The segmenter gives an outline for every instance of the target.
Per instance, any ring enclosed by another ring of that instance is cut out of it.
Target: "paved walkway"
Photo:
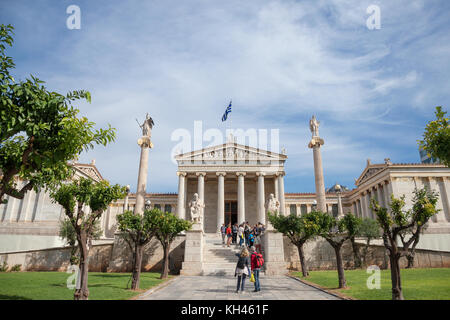
[[[141,296],[140,299],[145,300],[335,300],[339,298],[312,287],[286,276],[271,277],[265,276],[260,278],[261,286],[261,291],[256,293],[252,292],[254,288],[253,284],[246,280],[245,286],[246,291],[235,294],[237,278],[230,276],[179,276],[166,286],[152,292],[151,290]]]

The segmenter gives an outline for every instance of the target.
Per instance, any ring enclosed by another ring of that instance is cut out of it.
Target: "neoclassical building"
[[[157,207],[186,219],[190,219],[190,202],[196,192],[204,202],[203,228],[205,233],[215,233],[222,223],[231,223],[247,221],[251,224],[266,223],[267,202],[271,193],[279,200],[281,214],[301,214],[311,211],[316,203],[316,195],[312,193],[284,193],[285,163],[288,159],[287,155],[254,148],[233,142],[227,143],[182,154],[176,156],[178,187],[178,193],[151,193],[146,195],[146,199],[151,201],[150,207]],[[442,164],[396,164],[385,158],[385,163],[373,164],[368,159],[366,167],[355,181],[355,189],[340,191],[333,187],[325,194],[327,211],[336,216],[349,211],[361,217],[373,217],[369,204],[369,199],[374,196],[382,205],[386,205],[391,193],[398,197],[404,194],[410,207],[413,188],[429,187],[439,193],[438,207],[440,211],[430,222],[425,234],[422,238],[419,247],[433,250],[450,251],[450,169]],[[62,208],[53,202],[45,191],[38,192],[31,191],[21,200],[8,197],[8,203],[0,205],[0,252],[40,249],[61,246],[64,244],[59,237],[59,222],[64,216]],[[111,204],[106,212],[102,215],[101,224],[104,231],[102,242],[113,242],[116,226],[116,215],[126,210],[133,210],[136,200],[135,194],[131,193],[127,198]],[[99,181],[103,179],[94,162],[90,164],[74,164],[77,176],[87,177]]]

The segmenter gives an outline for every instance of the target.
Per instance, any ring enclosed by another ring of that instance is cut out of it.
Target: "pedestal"
[[[284,254],[283,235],[275,230],[266,230],[263,236],[264,253],[264,257],[265,263],[264,262],[265,275],[283,275],[288,273],[286,266]]]
[[[193,225],[191,230],[186,231],[186,236],[185,249],[184,260],[182,264],[182,268],[179,275],[202,275],[203,261],[203,255],[204,239],[203,234],[202,225],[197,223]]]

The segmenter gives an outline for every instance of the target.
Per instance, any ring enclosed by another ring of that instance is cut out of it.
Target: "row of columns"
[[[225,188],[224,181],[227,174],[226,172],[215,172],[218,179],[217,212],[217,230],[219,230],[224,221]],[[265,216],[265,191],[264,187],[265,181],[265,172],[256,172],[257,180],[257,217],[258,221],[266,225]],[[246,172],[235,172],[238,180],[237,196],[238,200],[238,221],[241,222],[246,221],[245,208],[245,180]],[[180,218],[186,219],[185,194],[186,196],[186,172],[176,172],[179,178],[178,191],[178,198],[177,213]],[[284,173],[277,173],[274,180],[275,194],[280,203],[280,213],[284,215],[285,211],[284,186]],[[205,184],[204,179],[206,175],[206,172],[197,172],[198,186],[197,193],[200,199],[204,202],[204,188]]]

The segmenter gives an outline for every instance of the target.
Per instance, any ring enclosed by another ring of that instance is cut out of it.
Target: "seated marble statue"
[[[191,216],[191,220],[195,223],[202,223],[203,213],[203,209],[205,206],[202,201],[199,197],[197,193],[195,193],[193,197],[193,201],[192,199],[189,204]]]
[[[270,194],[267,205],[267,211],[272,213],[275,214],[279,213],[280,204],[276,197],[275,199],[275,197],[274,194]]]

